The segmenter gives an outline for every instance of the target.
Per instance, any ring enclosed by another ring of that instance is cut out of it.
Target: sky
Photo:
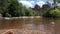
[[[30,8],[28,7],[34,8],[35,4],[39,5],[41,7],[43,7],[41,6],[47,3],[47,1],[50,3],[53,3],[53,0],[21,0],[19,2],[21,3],[28,8]]]

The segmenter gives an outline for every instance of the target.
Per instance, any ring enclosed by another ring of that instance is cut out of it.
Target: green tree
[[[19,4],[17,0],[11,0],[11,4],[9,5],[7,9],[9,14],[14,17],[20,16],[19,15]]]
[[[7,8],[10,4],[10,0],[0,0],[0,13],[6,13],[7,9]]]
[[[40,15],[38,11],[32,10],[32,8],[27,8],[20,3],[19,4],[18,0],[0,0],[0,13],[1,13],[3,17],[13,17],[26,16],[36,16]],[[4,2],[4,3],[3,4],[3,2]]]
[[[0,8],[0,13],[1,13],[3,17],[5,17],[7,13],[12,16],[19,16],[19,12],[17,11],[19,11],[18,7],[19,9],[19,4],[18,0],[0,0],[0,5],[1,3]],[[7,14],[7,16],[8,16],[8,15]]]
[[[60,3],[60,0],[58,0],[58,3]]]
[[[60,19],[60,10],[58,8],[52,9],[54,8],[50,9],[45,13],[44,14],[43,16],[46,17],[51,17],[55,18],[59,17]]]
[[[25,15],[28,16],[37,16],[38,14],[37,15],[38,12],[33,10],[29,8],[30,9],[26,9],[25,11]]]

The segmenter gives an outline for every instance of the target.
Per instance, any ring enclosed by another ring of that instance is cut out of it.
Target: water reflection
[[[40,30],[48,32],[52,32],[58,34],[60,33],[60,22],[59,24],[60,20],[49,19],[43,18],[31,18],[33,19],[30,18],[26,19],[28,18],[23,19],[22,17],[21,19],[17,19],[9,20],[0,20],[0,29],[22,29],[35,30]],[[57,32],[56,33],[56,31],[57,31]]]
[[[22,26],[24,27],[22,28],[32,30],[36,28],[34,24],[26,24]]]
[[[45,24],[44,26],[41,22],[38,26],[38,30],[40,30],[45,31],[46,29],[45,28]]]

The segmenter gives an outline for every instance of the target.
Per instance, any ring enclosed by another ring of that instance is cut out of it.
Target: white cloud
[[[54,4],[53,0],[49,0],[51,1],[47,1],[52,4],[53,2]]]
[[[18,1],[21,3],[25,6],[28,7],[32,7],[33,5],[31,4],[35,2],[31,1],[30,2],[28,1]]]
[[[41,8],[42,6],[42,5],[46,3],[48,1],[50,2],[48,3],[53,3],[52,0],[22,0],[18,1],[21,2],[24,6],[29,7],[34,7],[35,4],[39,5]],[[36,2],[37,3],[35,3],[35,2]]]
[[[39,5],[41,8],[43,4],[44,6],[45,2],[41,1],[40,1],[35,4]]]
[[[33,0],[19,0],[22,1],[35,1]]]
[[[21,2],[24,6],[29,7],[33,7],[35,3],[35,1],[18,1]],[[41,8],[43,4],[46,4],[44,3],[46,2],[40,1],[35,4],[39,5]],[[39,0],[37,0],[37,1],[38,1]]]
[[[32,4],[34,4],[34,1],[28,1]]]

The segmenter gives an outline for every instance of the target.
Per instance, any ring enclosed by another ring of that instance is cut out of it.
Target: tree
[[[38,12],[33,10],[29,8],[30,9],[26,9],[25,12],[25,16],[38,16]]]
[[[12,16],[19,16],[19,11],[18,13],[19,8],[18,10],[19,4],[18,0],[0,0],[0,5],[1,3],[0,8],[0,12],[4,18],[6,15],[7,14],[8,14]]]
[[[0,13],[1,13],[3,17],[13,17],[26,16],[35,16],[39,15],[39,12],[34,10],[31,9],[33,8],[27,8],[20,3],[19,4],[18,0],[0,0]],[[3,4],[3,2],[4,2],[4,3]]]
[[[11,0],[11,4],[9,5],[7,9],[8,9],[8,13],[12,16],[14,17],[19,16],[19,4],[17,0]]]
[[[60,3],[60,0],[53,0],[55,4],[56,2]]]
[[[54,2],[54,10],[55,8],[60,1],[60,0],[53,0]]]
[[[0,13],[6,13],[7,8],[10,4],[10,0],[0,0]]]
[[[58,0],[58,3],[60,3],[60,0]]]

